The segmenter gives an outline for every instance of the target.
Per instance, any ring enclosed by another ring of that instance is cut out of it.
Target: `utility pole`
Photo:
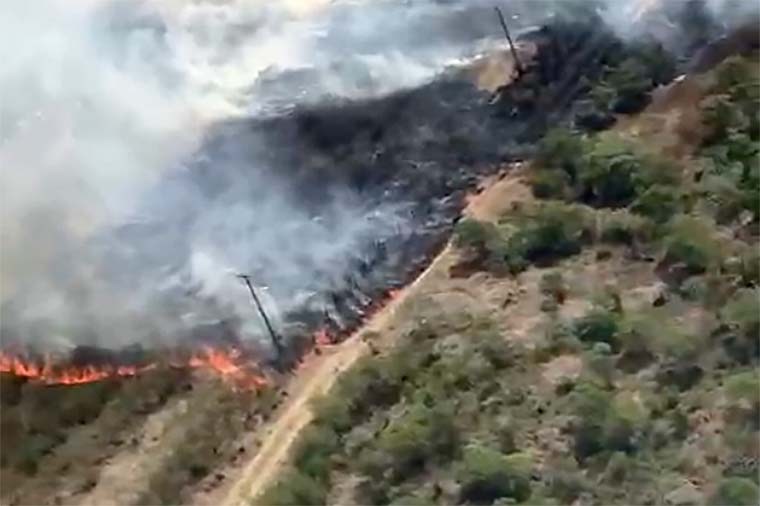
[[[519,58],[509,31],[504,17],[500,8],[496,5],[495,9],[499,18],[502,27],[510,48],[518,73],[518,75],[522,75],[524,73],[524,69],[521,62]]]
[[[278,361],[282,359],[284,350],[282,343],[279,337],[276,333],[253,287],[250,275],[244,274],[237,274],[237,277],[243,280],[248,288],[257,309],[265,324],[270,336],[273,345],[276,350],[278,357]]]

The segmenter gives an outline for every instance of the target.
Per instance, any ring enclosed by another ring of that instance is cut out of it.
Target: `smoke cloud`
[[[394,236],[411,226],[409,203],[389,201],[380,205],[348,187],[319,183],[313,192],[320,206],[306,205],[286,179],[295,167],[279,166],[268,154],[273,138],[247,137],[243,146],[223,141],[226,121],[282,115],[302,105],[378,96],[429,82],[451,65],[457,65],[503,41],[489,0],[356,1],[300,0],[265,1],[69,0],[9,1],[0,6],[0,252],[0,334],[5,342],[112,346],[174,340],[205,324],[234,318],[243,337],[255,340],[264,334],[244,286],[234,275],[245,271],[258,281],[266,306],[281,326],[283,314],[300,307],[320,308],[328,303],[322,293],[347,271],[365,245]],[[504,6],[516,32],[539,22],[553,11],[554,1],[525,0]]]
[[[407,225],[404,205],[368,206],[348,189],[325,189],[319,214],[305,207],[274,174],[284,169],[250,157],[268,148],[251,138],[245,159],[230,151],[209,161],[206,145],[209,128],[230,118],[280,114],[298,104],[334,98],[357,98],[383,94],[429,81],[445,67],[484,50],[498,34],[487,2],[354,2],[144,1],[45,0],[37,2],[5,1],[0,14],[0,192],[2,338],[7,342],[116,345],[175,338],[200,324],[234,316],[242,321],[242,334],[255,339],[262,331],[243,286],[232,274],[261,272],[274,283],[262,292],[270,311],[276,314],[299,304],[321,304],[316,294],[344,269],[361,244],[396,232]],[[197,167],[204,164],[217,184],[213,188],[198,180]]]

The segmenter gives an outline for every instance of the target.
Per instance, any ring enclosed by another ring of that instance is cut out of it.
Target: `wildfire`
[[[193,355],[187,363],[188,367],[204,369],[220,375],[225,379],[233,382],[239,385],[251,388],[260,388],[266,386],[268,383],[264,375],[257,370],[252,370],[249,364],[242,364],[243,353],[239,350],[234,348],[228,351],[216,349],[206,345],[201,351]]]
[[[51,385],[55,384],[72,385],[92,382],[119,377],[131,377],[158,367],[157,362],[144,365],[121,365],[115,366],[110,364],[78,366],[58,364],[51,356],[45,356],[43,360],[35,360],[0,351],[0,373],[6,373]],[[252,366],[250,361],[245,361],[242,353],[239,349],[225,350],[204,347],[186,360],[171,360],[172,366],[206,370],[240,386],[251,388],[261,388],[267,384],[267,380],[260,371]]]
[[[0,351],[0,372],[8,373],[42,382],[48,384],[65,384],[69,385],[85,383],[102,380],[111,377],[117,377],[134,376],[141,372],[154,368],[156,364],[151,364],[139,367],[135,366],[113,366],[109,365],[97,366],[90,365],[81,367],[73,366],[57,366],[49,355],[45,357],[41,364]]]
[[[314,334],[314,342],[319,346],[328,346],[333,344],[333,341],[326,329],[322,329]]]

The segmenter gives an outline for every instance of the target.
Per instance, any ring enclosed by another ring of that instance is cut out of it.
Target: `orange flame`
[[[111,377],[133,376],[141,372],[154,368],[156,364],[151,364],[139,367],[135,366],[121,366],[115,367],[111,365],[75,367],[77,366],[55,367],[51,356],[46,356],[42,364],[0,351],[0,371],[35,380],[48,384],[78,384],[102,380]]]
[[[152,363],[142,366],[130,365],[114,366],[110,365],[64,366],[55,366],[50,356],[46,356],[42,364],[0,351],[0,373],[8,373],[21,377],[51,385],[58,384],[70,385],[87,383],[117,377],[131,377],[156,368],[158,364]],[[200,352],[195,354],[183,363],[176,364],[177,367],[202,368],[218,374],[224,378],[233,380],[236,384],[251,388],[261,388],[267,384],[266,378],[258,371],[238,364],[242,356],[240,350],[234,349],[228,352],[205,346]]]
[[[201,350],[190,358],[187,365],[192,368],[200,368],[205,369],[220,375],[224,379],[234,382],[236,384],[250,388],[260,388],[266,386],[268,382],[264,375],[259,371],[251,367],[251,364],[241,364],[242,352],[236,348],[226,351],[215,349],[209,346],[205,346]]]

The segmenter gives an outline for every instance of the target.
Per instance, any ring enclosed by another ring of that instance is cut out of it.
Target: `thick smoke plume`
[[[316,123],[317,142],[331,144],[342,116],[325,125],[304,115],[279,121],[306,104],[332,104],[338,111],[345,101],[382,96],[430,82],[446,70],[503,41],[489,0],[357,1],[211,1],[46,0],[31,2],[12,0],[0,6],[0,206],[0,306],[0,332],[4,343],[119,346],[170,341],[199,333],[220,321],[233,321],[243,339],[259,340],[264,330],[236,273],[251,273],[280,329],[289,314],[304,308],[327,312],[338,303],[326,294],[350,272],[369,269],[364,255],[369,245],[388,255],[386,242],[409,234],[420,224],[419,203],[383,195],[373,195],[361,189],[372,176],[365,167],[347,167],[358,175],[356,184],[334,184],[329,180],[291,180],[312,166],[324,168],[325,160],[282,156],[303,140],[288,129]],[[526,0],[503,5],[516,33],[541,21],[555,10],[567,9],[567,2]],[[470,126],[441,121],[434,133],[451,131],[451,143],[467,143]],[[610,23],[624,32],[629,25],[613,16],[619,10],[596,3]],[[374,154],[372,170],[382,170],[391,150]],[[432,131],[412,125],[423,146]],[[711,0],[710,13],[722,8]],[[441,87],[442,101],[451,90]],[[249,127],[243,118],[259,122]]]
[[[117,345],[175,338],[202,324],[232,317],[242,321],[242,335],[255,336],[262,332],[243,287],[233,273],[248,272],[278,281],[263,294],[273,314],[306,303],[320,304],[318,293],[345,269],[362,242],[378,240],[407,226],[406,208],[397,204],[369,208],[349,189],[324,189],[319,213],[302,205],[275,174],[289,169],[227,151],[208,161],[206,134],[211,125],[228,118],[279,114],[299,103],[380,95],[428,81],[448,65],[477,53],[499,36],[486,2],[375,2],[367,3],[210,1],[188,2],[77,1],[4,2],[0,19],[0,45],[3,58],[0,74],[0,157],[2,197],[2,335],[5,342]],[[192,168],[205,163],[218,186],[202,186]],[[260,145],[253,152],[266,153],[267,146]]]

